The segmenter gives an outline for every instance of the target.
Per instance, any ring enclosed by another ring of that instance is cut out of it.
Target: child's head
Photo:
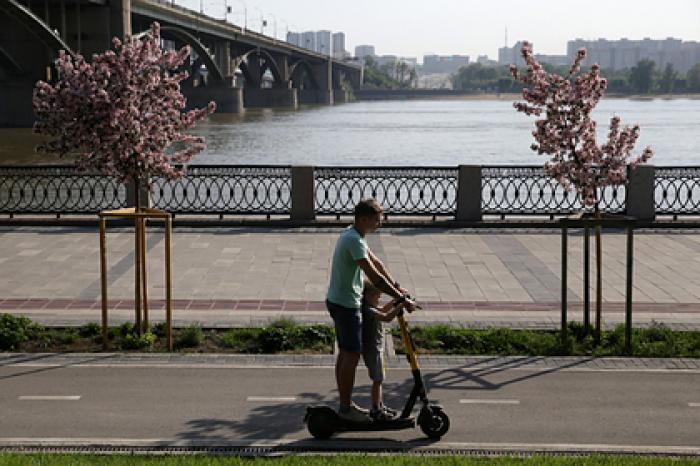
[[[376,287],[368,280],[364,279],[363,300],[371,306],[378,306],[380,297],[382,292]]]

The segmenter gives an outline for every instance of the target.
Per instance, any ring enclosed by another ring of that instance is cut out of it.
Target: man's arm
[[[369,256],[370,261],[375,268],[386,280],[386,281],[399,290],[402,294],[406,294],[408,291],[400,287],[394,286],[399,282],[395,281],[381,260],[368,248],[367,252]]]
[[[356,262],[363,271],[368,279],[381,291],[394,298],[401,298],[403,295],[400,290],[395,288],[393,282],[389,281],[384,275],[380,273],[370,259],[361,259]],[[370,252],[370,258],[374,255]]]

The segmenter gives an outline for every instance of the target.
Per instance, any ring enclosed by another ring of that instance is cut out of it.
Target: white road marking
[[[517,405],[521,404],[519,400],[511,399],[460,399],[459,402],[461,404],[500,404]]]
[[[291,402],[296,400],[296,397],[273,397],[253,396],[249,396],[245,401],[252,402]]]
[[[74,395],[72,396],[67,396],[45,395],[35,395],[33,396],[19,396],[18,399],[24,401],[77,401],[81,399],[81,396]]]
[[[700,407],[700,402],[689,402],[688,405],[690,407]]]

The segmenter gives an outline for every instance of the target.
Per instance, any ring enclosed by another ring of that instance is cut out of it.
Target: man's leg
[[[360,353],[358,352],[348,352],[340,350],[336,364],[336,378],[339,395],[339,402],[341,406],[350,406],[352,399],[352,393],[354,384],[356,369],[359,361]]]

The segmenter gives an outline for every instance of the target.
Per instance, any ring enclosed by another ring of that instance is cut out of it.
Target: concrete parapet
[[[655,167],[652,165],[640,165],[633,169],[629,168],[626,205],[626,215],[633,217],[639,220],[654,220],[655,216],[654,184],[655,172]]]
[[[482,220],[481,203],[482,186],[481,179],[481,165],[459,165],[458,170],[457,209],[455,217],[457,221],[478,221]]]
[[[265,89],[245,88],[243,90],[244,104],[245,108],[273,108],[277,107],[298,108],[298,102],[297,89]]]
[[[314,188],[315,184],[314,175],[314,166],[293,166],[291,169],[292,185],[291,198],[292,203],[290,217],[292,221],[304,221],[315,220],[315,207]]]

